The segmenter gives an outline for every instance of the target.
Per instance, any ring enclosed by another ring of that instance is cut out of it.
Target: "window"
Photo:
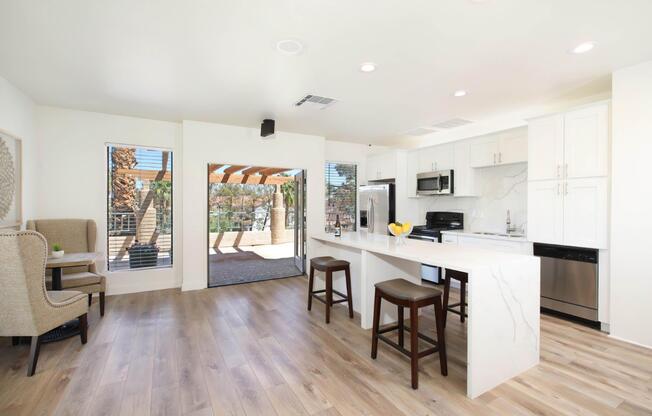
[[[152,267],[171,267],[173,258],[172,240],[173,220],[172,214],[173,200],[172,151],[157,149],[109,145],[107,149],[107,175],[108,179],[107,200],[107,235],[108,269],[111,271]]]
[[[356,231],[356,202],[357,180],[357,166],[354,164],[328,162],[325,164],[326,200],[326,232],[333,232],[337,216],[338,214],[343,231]]]

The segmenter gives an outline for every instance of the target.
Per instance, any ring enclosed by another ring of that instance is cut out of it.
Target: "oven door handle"
[[[437,242],[437,238],[435,237],[426,236],[416,235],[409,235],[408,238],[415,239],[423,240],[428,241]]]

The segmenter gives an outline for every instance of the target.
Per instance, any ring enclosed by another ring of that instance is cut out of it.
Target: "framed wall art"
[[[0,131],[0,229],[11,228],[20,228],[22,221],[22,144],[21,140],[6,133]]]

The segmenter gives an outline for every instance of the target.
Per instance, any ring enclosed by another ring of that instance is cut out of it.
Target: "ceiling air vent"
[[[405,133],[406,135],[411,136],[421,136],[436,132],[436,130],[428,128],[422,127],[418,127]]]
[[[459,118],[454,118],[449,120],[448,120],[434,124],[433,123],[432,127],[446,129],[450,129],[455,128],[472,123],[472,121]]]
[[[324,109],[332,105],[338,101],[332,98],[325,97],[314,95],[307,95],[302,98],[297,102],[296,101],[295,106],[300,107],[298,106],[309,108]]]

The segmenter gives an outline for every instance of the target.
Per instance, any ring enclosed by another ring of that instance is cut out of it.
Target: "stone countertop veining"
[[[341,237],[336,237],[331,234],[321,233],[311,236],[311,238],[322,241],[387,255],[426,264],[430,264],[462,271],[469,271],[476,267],[494,266],[504,263],[522,260],[527,255],[506,253],[474,247],[461,247],[456,245],[438,244],[419,240],[405,239],[401,245],[396,237],[386,235],[372,234],[362,231],[356,232],[343,232]]]
[[[519,242],[528,242],[527,238],[525,234],[517,233],[513,233],[509,236],[507,233],[489,232],[477,231],[463,230],[450,230],[446,231],[442,231],[441,234],[455,235],[476,238],[488,239],[497,240]]]

